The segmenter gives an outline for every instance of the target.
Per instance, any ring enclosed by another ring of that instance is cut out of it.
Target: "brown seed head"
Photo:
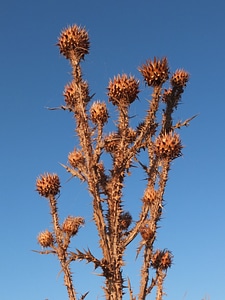
[[[64,93],[63,93],[66,104],[66,105],[74,111],[76,107],[77,103],[78,100],[81,99],[87,104],[90,99],[89,94],[89,90],[88,85],[86,81],[81,81],[78,86],[76,83],[72,82],[65,86]]]
[[[120,226],[122,230],[127,230],[130,225],[132,221],[132,217],[130,213],[128,212],[126,212],[121,215]]]
[[[102,124],[102,125],[106,123],[109,117],[106,105],[103,101],[103,103],[98,102],[94,102],[92,106],[91,105],[90,113],[91,119],[94,124]]]
[[[147,85],[155,87],[155,86],[159,86],[163,84],[164,82],[168,80],[169,76],[169,69],[168,65],[167,58],[165,57],[160,60],[159,60],[155,57],[153,61],[150,60],[140,67],[139,70],[143,76],[145,81]]]
[[[40,195],[47,198],[48,197],[52,195],[52,196],[56,196],[60,191],[60,182],[59,178],[57,174],[51,174],[45,173],[47,174],[42,175],[37,179],[36,184],[36,189]]]
[[[181,142],[179,135],[176,133],[174,133],[170,132],[163,135],[158,136],[158,137],[155,142],[155,153],[158,157],[163,158],[175,159],[176,158],[180,156],[181,156],[181,149],[183,148]]]
[[[79,166],[79,164],[84,164],[85,160],[83,154],[79,149],[78,151],[75,147],[72,153],[71,151],[68,156],[68,160],[71,166],[75,168]]]
[[[106,138],[105,136],[104,147],[106,151],[107,152],[113,152],[117,150],[118,144],[120,138],[118,134],[117,133],[113,133],[109,134]]]
[[[84,219],[81,217],[76,217],[68,216],[64,222],[62,226],[62,230],[66,233],[67,233],[71,236],[73,236],[77,233],[80,226],[83,225],[84,225]]]
[[[154,233],[147,224],[143,225],[142,225],[139,230],[143,239],[146,241],[148,241],[152,238],[154,237]]]
[[[157,191],[155,191],[154,187],[148,187],[145,191],[144,195],[142,200],[147,204],[151,204],[154,203],[154,202],[157,198]]]
[[[189,73],[183,70],[177,70],[173,75],[171,79],[171,85],[174,87],[185,87],[187,82],[188,82],[189,78]]]
[[[167,250],[162,250],[164,251],[158,250],[156,250],[152,257],[152,264],[153,268],[157,269],[160,268],[164,270],[168,269],[167,268],[171,267],[172,263],[173,256],[171,252]]]
[[[119,75],[109,82],[108,91],[109,100],[114,104],[112,105],[124,106],[128,106],[137,98],[139,91],[139,82],[132,76],[128,77],[125,73],[121,76]]]
[[[46,231],[40,233],[37,238],[39,244],[43,247],[48,247],[52,245],[53,245],[54,241],[54,239],[52,233],[47,230],[44,230]]]
[[[59,46],[60,52],[63,55],[68,59],[70,59],[74,57],[74,55],[77,60],[83,59],[85,55],[89,53],[89,49],[90,45],[88,34],[86,30],[76,25],[72,25],[74,26],[69,27],[61,32],[61,34],[58,40],[57,46]]]

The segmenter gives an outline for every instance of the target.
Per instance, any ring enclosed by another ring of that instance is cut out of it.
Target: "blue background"
[[[61,111],[50,111],[45,108],[63,105],[63,90],[67,82],[71,80],[69,63],[60,54],[55,44],[62,29],[74,23],[86,27],[89,32],[91,43],[90,53],[82,64],[85,79],[89,81],[91,92],[96,93],[95,100],[107,101],[106,88],[111,77],[124,72],[141,78],[137,68],[150,58],[168,56],[171,72],[182,67],[190,73],[190,81],[185,91],[182,102],[175,115],[175,121],[184,120],[198,113],[191,125],[180,132],[184,146],[183,156],[173,162],[165,197],[166,204],[156,247],[171,249],[174,255],[174,263],[168,274],[165,285],[166,299],[181,300],[202,299],[209,296],[211,300],[224,299],[225,258],[224,147],[224,125],[225,41],[225,5],[223,0],[206,1],[150,0],[81,1],[63,0],[17,1],[11,0],[0,2],[1,53],[0,58],[0,89],[1,93],[0,122],[1,152],[0,183],[1,188],[0,231],[1,242],[0,271],[0,299],[5,300],[20,299],[45,300],[58,300],[68,298],[56,257],[38,255],[30,250],[39,249],[36,238],[40,231],[51,227],[48,203],[35,192],[35,182],[38,175],[47,172],[58,172],[63,186],[59,203],[60,214],[62,221],[68,214],[85,216],[86,222],[71,248],[91,248],[96,256],[101,252],[95,242],[96,234],[92,226],[91,201],[85,185],[75,180],[68,181],[69,176],[59,163],[66,163],[68,154],[76,144],[72,114]],[[87,299],[103,299],[102,278],[91,274],[99,271],[84,263],[73,263],[74,278],[78,294],[91,290]],[[137,214],[144,183],[134,176],[123,195],[131,213]],[[138,243],[138,238],[127,253],[127,273],[130,277],[136,293],[138,292],[139,262],[132,263]],[[139,117],[152,93],[141,84],[143,96],[131,106],[133,111]]]

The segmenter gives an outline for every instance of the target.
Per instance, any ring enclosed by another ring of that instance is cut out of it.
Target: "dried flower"
[[[91,119],[94,124],[103,124],[107,122],[109,116],[108,113],[107,108],[105,103],[96,102],[95,101],[91,107],[90,112]]]
[[[137,97],[139,92],[139,82],[132,76],[128,77],[125,73],[121,76],[119,75],[109,82],[108,90],[109,102],[110,100],[113,104],[114,105],[123,106],[127,106],[131,104]]]
[[[36,189],[41,196],[48,198],[50,195],[55,196],[60,192],[60,182],[59,178],[57,174],[47,174],[49,173],[42,175],[37,179],[36,184]]]
[[[68,160],[71,166],[75,168],[80,164],[84,164],[85,159],[84,158],[83,154],[79,149],[78,151],[75,147],[72,153],[71,151],[68,156]]]
[[[130,225],[132,221],[132,217],[130,213],[128,212],[123,213],[121,215],[120,226],[122,230],[127,230]]]
[[[61,32],[61,34],[58,40],[57,46],[59,46],[60,52],[63,55],[68,59],[70,59],[74,56],[79,60],[84,58],[85,54],[88,54],[90,45],[88,34],[86,30],[76,25],[72,25],[74,26],[69,27]]]
[[[154,203],[155,199],[156,201],[157,195],[157,191],[153,188],[155,187],[150,186],[152,187],[148,187],[145,191],[143,198],[143,202],[147,203],[145,204],[150,204]]]
[[[157,269],[160,268],[164,270],[165,270],[170,267],[171,267],[172,263],[173,256],[171,252],[167,250],[162,250],[164,251],[158,250],[156,250],[152,257],[152,264],[153,268]]]
[[[177,70],[173,75],[171,79],[171,83],[173,87],[185,87],[187,82],[188,82],[189,78],[189,76],[188,72],[187,72],[183,70]]]
[[[154,233],[150,228],[148,225],[149,224],[144,224],[146,225],[141,226],[139,230],[143,239],[146,241],[148,241],[152,238],[154,237]]]
[[[43,247],[48,247],[52,245],[53,245],[54,241],[54,239],[52,233],[47,230],[44,230],[46,231],[40,233],[37,238],[39,244]]]
[[[77,103],[78,99],[82,99],[87,104],[90,99],[89,94],[89,90],[88,85],[86,81],[81,81],[80,83],[79,81],[79,86],[74,82],[72,82],[65,86],[64,93],[63,93],[65,101],[68,107],[72,109],[74,111],[76,108]]]
[[[77,233],[80,226],[84,224],[84,219],[81,217],[76,217],[68,216],[64,222],[62,226],[62,230],[67,233],[71,236],[73,236]]]
[[[147,85],[155,87],[155,86],[159,86],[163,84],[164,82],[168,80],[169,76],[169,69],[168,65],[167,58],[165,57],[160,60],[159,60],[155,57],[153,61],[150,60],[140,67],[139,70],[143,76],[145,81]]]
[[[113,133],[109,134],[106,138],[105,136],[104,147],[106,151],[107,152],[115,152],[113,151],[117,150],[118,144],[120,138],[118,134],[116,133]]]
[[[171,132],[158,136],[158,137],[155,142],[155,153],[158,157],[163,158],[175,159],[176,158],[180,156],[181,156],[181,149],[183,148],[181,142],[179,135],[177,133],[173,133]]]

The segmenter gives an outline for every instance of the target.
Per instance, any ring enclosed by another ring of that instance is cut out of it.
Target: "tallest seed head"
[[[57,46],[59,46],[60,52],[63,55],[68,59],[70,59],[74,56],[79,60],[83,59],[85,55],[89,53],[89,49],[90,45],[89,38],[87,31],[83,28],[80,27],[76,25],[72,25],[74,26],[69,27],[61,32],[61,34],[58,40]]]

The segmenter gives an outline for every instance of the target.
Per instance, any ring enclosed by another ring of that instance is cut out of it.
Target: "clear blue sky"
[[[67,154],[73,149],[75,142],[72,115],[66,112],[45,110],[46,105],[53,107],[63,104],[62,93],[65,85],[70,79],[70,67],[67,61],[59,55],[58,49],[55,45],[61,30],[71,24],[85,25],[89,32],[91,43],[90,53],[83,64],[85,78],[90,82],[91,92],[96,93],[96,99],[107,101],[106,90],[109,78],[123,72],[140,77],[137,68],[149,58],[167,56],[172,72],[181,67],[190,72],[191,77],[175,119],[180,121],[199,113],[198,118],[194,119],[189,127],[182,130],[181,135],[185,146],[182,157],[174,161],[165,196],[166,207],[157,242],[158,247],[170,249],[174,255],[174,264],[168,273],[165,287],[169,300],[200,300],[207,295],[213,300],[225,300],[225,203],[224,194],[225,178],[224,174],[225,164],[224,155],[225,151],[224,122],[225,100],[224,96],[225,76],[225,2],[221,0],[158,1],[144,0],[87,1],[69,0],[60,1],[54,0],[22,1],[8,0],[0,3],[0,23],[1,33],[0,78],[1,101],[0,114],[1,159],[0,178],[1,193],[0,228],[1,251],[0,260],[0,300],[43,300],[47,298],[51,300],[68,299],[58,264],[55,257],[38,255],[30,250],[39,248],[36,237],[39,232],[51,227],[47,201],[35,192],[35,182],[38,175],[47,172],[57,172],[61,178],[63,187],[59,203],[62,221],[68,214],[85,216],[87,225],[81,230],[74,246],[84,248],[94,245],[94,233],[91,227],[91,200],[86,192],[86,187],[74,180],[67,182],[69,176],[59,164],[67,162]],[[102,299],[103,292],[97,287],[102,283],[98,277],[92,276],[93,267],[82,264],[74,264],[74,277],[78,282],[77,292],[92,291],[87,299]],[[125,194],[131,211],[135,209],[140,200],[135,190],[143,184],[134,178],[131,187]],[[136,265],[128,262],[128,269],[133,275],[133,285],[137,287],[139,272]],[[134,111],[138,112],[151,91],[149,90],[140,101],[136,101],[133,105]],[[134,241],[134,248],[138,246],[138,241]]]

